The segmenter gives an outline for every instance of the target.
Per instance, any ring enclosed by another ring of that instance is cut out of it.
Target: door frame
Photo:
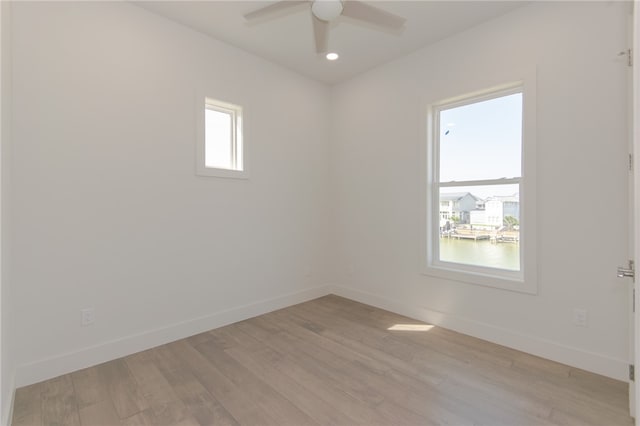
[[[633,227],[633,241],[635,249],[633,255],[633,259],[636,265],[640,265],[640,162],[638,157],[640,154],[640,120],[637,116],[640,111],[640,71],[637,66],[632,66],[631,72],[632,76],[631,80],[632,88],[631,119],[632,145],[634,155],[633,174],[633,211],[632,215]],[[634,336],[633,343],[633,355],[632,359],[634,365],[640,366],[640,315],[634,315],[632,323],[633,329],[631,335]],[[640,9],[638,1],[633,1],[632,41],[631,54],[632,56],[636,46],[640,46]],[[631,402],[630,410],[634,411],[633,404],[636,410],[640,407],[640,393],[638,390],[637,381],[630,381],[630,391],[633,399]],[[640,291],[633,292],[634,302],[634,306],[640,306]],[[636,426],[640,426],[640,417],[631,412],[635,417],[635,422]]]

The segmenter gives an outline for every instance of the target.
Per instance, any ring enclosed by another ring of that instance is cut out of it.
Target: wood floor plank
[[[223,426],[236,426],[239,424],[233,416],[226,410],[222,404],[213,397],[195,377],[192,372],[185,368],[181,362],[166,345],[154,349],[154,356],[157,367],[160,370],[193,417],[202,425],[207,425],[211,424]]]
[[[32,385],[17,389],[15,395],[13,419],[12,425],[16,426],[38,426],[42,425],[41,397],[42,389],[42,383],[37,383]]]
[[[116,359],[116,360],[95,366],[99,375],[104,382],[111,400],[120,419],[124,419],[149,408],[149,405],[123,359]]]
[[[184,366],[189,369],[206,390],[217,400],[221,402],[227,411],[241,424],[252,425],[260,424],[269,425],[275,425],[279,424],[256,400],[248,396],[243,387],[239,387],[209,363],[206,357],[185,341],[177,341],[168,346]]]
[[[146,351],[126,357],[125,356],[124,361],[136,382],[143,397],[150,407],[170,403],[179,399],[173,388],[168,382],[165,377],[159,370],[155,364],[150,351]]]
[[[139,425],[158,426],[170,426],[174,425],[185,426],[201,426],[191,415],[181,401],[170,402],[153,405],[149,408],[142,411],[122,421],[122,424],[129,426]]]
[[[292,352],[290,346],[279,341],[276,337],[280,332],[272,334],[269,326],[263,328],[257,325],[258,321],[251,320],[235,324],[239,329],[260,341],[266,347],[270,357],[270,361],[282,374],[286,374],[304,386],[312,392],[322,395],[325,400],[350,417],[356,420],[357,424],[370,425],[380,425],[391,424],[391,420],[376,414],[370,406],[360,398],[356,398],[345,389],[336,381],[326,375],[326,371],[304,356]]]
[[[122,424],[122,423],[110,399],[103,399],[91,405],[85,405],[79,409],[80,422],[82,425],[103,426],[117,426]]]
[[[318,424],[310,417],[254,374],[250,370],[246,368],[224,350],[220,348],[213,341],[210,341],[199,344],[195,348],[207,358],[211,364],[215,366],[218,370],[238,386],[243,387],[248,396],[255,400],[259,401],[260,405],[268,411],[271,417],[281,424],[288,422],[300,425],[314,425]]]
[[[357,420],[350,417],[326,401],[321,394],[314,393],[292,378],[277,368],[277,364],[273,362],[272,356],[266,351],[258,341],[238,330],[234,333],[224,332],[231,336],[238,336],[237,345],[224,350],[242,365],[298,407],[318,424],[327,425],[356,424]]]
[[[179,341],[16,390],[13,426],[64,425],[100,426],[121,425],[293,425],[467,425],[544,426],[571,425],[630,426],[627,384],[424,323],[404,316],[331,295],[203,333]]]
[[[87,406],[96,404],[105,400],[111,399],[105,382],[100,375],[99,369],[95,367],[91,367],[71,373],[71,377],[77,398],[78,408],[81,409]]]
[[[70,375],[65,375],[42,383],[41,400],[42,423],[45,425],[66,425],[73,426],[80,425],[80,419],[79,417],[75,393]]]
[[[320,348],[312,342],[298,338],[287,330],[272,338],[273,341],[288,348],[289,354],[300,360],[307,360],[307,367],[311,370],[316,371],[318,376],[329,378],[340,385],[346,392],[369,406],[374,407],[379,404],[384,400],[384,396],[374,387],[363,381],[356,380],[348,374],[348,365],[342,360],[332,356],[326,351],[320,350]],[[278,322],[271,317],[265,316],[259,319],[261,324],[265,324],[269,326],[278,327]]]

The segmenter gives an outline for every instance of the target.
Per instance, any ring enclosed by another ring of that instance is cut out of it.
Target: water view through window
[[[519,207],[520,209],[518,185],[492,185],[440,188],[440,260],[450,262],[517,271],[520,271],[520,253],[519,248],[520,240]]]
[[[439,180],[436,184],[439,197],[437,217],[439,226],[438,251],[440,261],[513,271],[521,271],[520,243],[520,189],[522,133],[522,93],[518,92],[449,108],[439,110]]]

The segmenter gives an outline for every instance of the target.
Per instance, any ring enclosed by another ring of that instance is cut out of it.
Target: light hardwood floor
[[[16,390],[13,425],[281,425],[600,425],[632,425],[632,419],[628,416],[627,384],[516,351],[335,296],[327,296],[40,383]]]

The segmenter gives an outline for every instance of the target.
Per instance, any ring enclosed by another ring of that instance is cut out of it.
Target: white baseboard
[[[172,325],[110,341],[28,364],[19,366],[16,375],[16,387],[20,387],[35,383],[105,362],[145,350],[216,328],[320,297],[328,295],[330,289],[326,285],[302,291],[251,303]]]
[[[25,386],[125,356],[216,328],[320,297],[331,293],[482,339],[558,362],[569,365],[619,380],[626,381],[628,372],[628,361],[616,359],[514,331],[451,314],[416,306],[370,293],[339,286],[321,286],[310,289],[248,304],[154,330],[106,342],[18,367],[15,380],[16,387]],[[9,409],[14,405],[12,399]]]
[[[340,286],[331,286],[330,291],[334,294],[432,324],[485,340],[554,361],[622,381],[628,381],[628,361],[609,357],[534,336],[527,335],[511,330],[452,314],[436,311],[394,300],[374,294]]]

